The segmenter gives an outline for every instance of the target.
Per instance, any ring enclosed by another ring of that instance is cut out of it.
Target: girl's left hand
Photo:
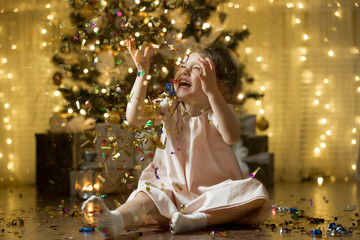
[[[219,90],[217,83],[217,79],[216,75],[215,66],[214,62],[209,58],[207,57],[203,57],[199,56],[198,60],[199,60],[202,71],[198,72],[197,75],[201,82],[202,88],[205,94],[208,95],[215,92]]]

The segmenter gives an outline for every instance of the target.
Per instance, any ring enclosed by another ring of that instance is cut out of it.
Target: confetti
[[[160,177],[158,175],[158,167],[156,167],[155,170],[155,177],[156,179],[160,179]]]
[[[250,174],[250,178],[251,176],[253,178],[260,169],[260,167],[257,167],[257,168],[254,172]]]
[[[179,189],[177,190],[182,191],[183,190],[181,186],[177,183],[175,183],[175,186]]]

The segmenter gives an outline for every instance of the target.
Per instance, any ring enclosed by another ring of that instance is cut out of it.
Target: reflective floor
[[[277,183],[269,192],[274,205],[272,213],[265,223],[256,228],[251,228],[244,226],[227,225],[207,228],[203,230],[184,234],[172,235],[166,229],[162,229],[154,225],[122,232],[117,239],[219,239],[223,238],[248,240],[253,239],[314,239],[312,233],[316,228],[317,232],[316,238],[333,239],[360,239],[360,219],[359,215],[360,193],[360,184],[356,182],[326,183],[322,186],[309,182],[303,183]],[[66,196],[45,195],[37,196],[35,188],[4,188],[0,187],[0,239],[38,239],[49,240],[72,239],[105,239],[99,232],[86,233],[78,231],[85,226],[80,208],[82,201]],[[126,196],[108,196],[106,202],[108,206],[114,205],[115,198],[121,203],[125,201]],[[333,236],[327,234],[328,226],[332,222],[341,232],[332,231]],[[338,224],[343,225],[340,229]]]

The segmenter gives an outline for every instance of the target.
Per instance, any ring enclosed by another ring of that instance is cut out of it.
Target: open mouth
[[[184,89],[189,88],[191,87],[191,83],[189,81],[182,79],[179,81],[179,87],[182,88],[186,88]]]

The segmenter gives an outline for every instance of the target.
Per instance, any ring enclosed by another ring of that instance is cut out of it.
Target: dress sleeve
[[[217,129],[219,128],[218,123],[218,122],[215,117],[215,115],[211,110],[208,114],[208,119],[210,124],[214,125]],[[234,105],[232,104],[228,104],[228,105],[233,113],[236,117],[238,119],[237,115],[235,111]]]

